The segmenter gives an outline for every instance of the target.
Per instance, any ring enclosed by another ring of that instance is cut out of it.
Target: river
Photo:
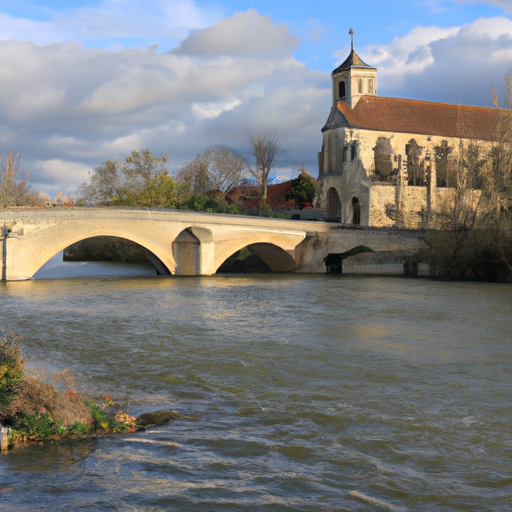
[[[107,393],[116,398],[128,397],[130,414],[167,408],[199,416],[199,421],[180,420],[143,432],[92,439],[62,441],[16,449],[0,457],[0,511],[149,511],[171,510],[188,511],[508,511],[512,509],[512,293],[511,285],[438,282],[418,279],[321,275],[246,275],[181,278],[132,275],[129,267],[72,264],[67,279],[55,279],[51,268],[34,280],[1,284],[0,291],[3,330],[20,332],[26,339],[24,350],[29,364],[57,370],[70,369],[91,393]]]

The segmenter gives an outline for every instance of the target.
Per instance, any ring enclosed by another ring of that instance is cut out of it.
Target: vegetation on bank
[[[425,233],[423,238],[428,248],[423,256],[435,274],[453,279],[465,279],[485,281],[512,281],[512,117],[508,113],[512,105],[512,68],[506,80],[507,91],[505,108],[508,110],[498,118],[494,139],[489,148],[476,141],[465,143],[461,141],[457,159],[453,160],[448,170],[449,180],[453,185],[452,194],[439,208],[434,218],[428,219],[429,228]]]
[[[3,335],[0,339],[0,424],[10,429],[10,444],[21,441],[38,441],[50,438],[60,438],[122,432],[136,429],[136,418],[122,412],[111,398],[105,395],[99,400],[94,400],[86,395],[78,393],[74,388],[74,379],[70,372],[66,371],[55,373],[50,376],[27,371],[21,348],[23,339],[16,335]]]

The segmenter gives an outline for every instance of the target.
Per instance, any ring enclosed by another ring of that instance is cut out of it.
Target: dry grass
[[[69,427],[77,422],[89,425],[92,421],[92,417],[88,408],[84,405],[80,396],[69,386],[62,386],[56,387],[54,380],[60,374],[50,376],[52,380],[49,379],[45,372],[37,371],[26,377],[24,384],[22,388],[11,405],[9,413],[13,416],[18,415],[36,415],[48,413],[55,421],[61,423],[64,427]],[[66,372],[67,376],[71,376],[71,372]]]

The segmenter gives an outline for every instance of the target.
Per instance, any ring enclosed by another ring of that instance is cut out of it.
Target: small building
[[[332,72],[332,108],[326,123],[322,130],[323,138],[322,149],[318,155],[319,169],[317,204],[323,211],[324,220],[378,227],[399,227],[415,229],[424,226],[436,211],[439,205],[453,197],[457,176],[457,167],[461,150],[477,146],[488,152],[496,139],[498,118],[504,111],[497,108],[484,108],[377,96],[377,69],[365,63],[355,52],[352,38],[352,49],[346,60]]]

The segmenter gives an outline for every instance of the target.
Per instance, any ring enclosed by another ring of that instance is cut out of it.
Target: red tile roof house
[[[441,205],[453,200],[459,154],[471,145],[478,145],[486,155],[497,138],[497,127],[500,116],[509,116],[510,112],[498,109],[455,105],[376,96],[376,69],[363,62],[352,47],[352,51],[346,60],[332,72],[332,110],[324,127],[322,149],[318,155],[319,167],[317,206],[322,209],[325,220],[379,227],[425,228]]]

